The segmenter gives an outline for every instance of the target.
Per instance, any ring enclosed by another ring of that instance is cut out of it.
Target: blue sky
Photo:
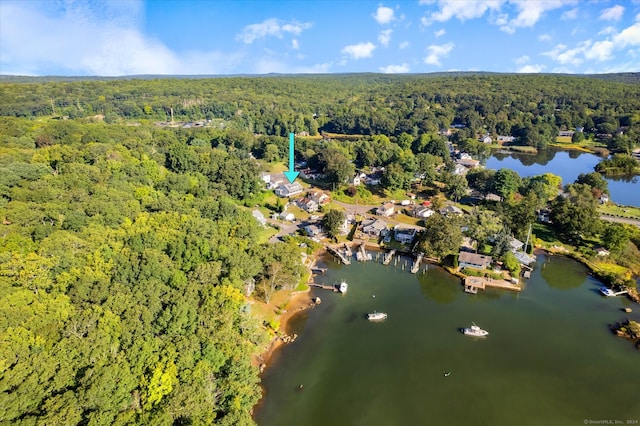
[[[447,71],[535,72],[556,73],[598,73],[640,71],[640,0],[596,1],[562,0],[423,0],[387,2],[322,0],[156,1],[121,0],[109,1],[73,1],[0,0],[0,74],[41,75],[94,75],[113,76],[143,74],[185,74],[343,73],[348,72],[414,73]]]

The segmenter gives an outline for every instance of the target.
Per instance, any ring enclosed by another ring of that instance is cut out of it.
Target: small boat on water
[[[343,280],[339,285],[338,290],[339,288],[340,293],[344,294],[345,293],[347,292],[348,288],[348,284]]]
[[[370,321],[379,321],[384,320],[387,318],[387,314],[386,313],[378,312],[374,311],[373,313],[368,313],[367,315],[367,319]]]
[[[488,335],[489,334],[487,331],[482,329],[474,323],[471,327],[464,328],[463,331],[464,334],[469,336],[478,337],[484,337]]]
[[[616,296],[616,293],[614,292],[610,289],[606,287],[600,287],[600,292],[603,296],[610,297]]]

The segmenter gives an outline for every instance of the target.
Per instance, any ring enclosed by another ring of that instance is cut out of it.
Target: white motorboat
[[[487,331],[482,329],[474,323],[471,327],[464,328],[463,331],[464,334],[469,336],[478,337],[484,337],[488,335],[489,334]]]
[[[370,321],[379,321],[384,320],[387,318],[387,314],[386,313],[378,312],[374,311],[373,313],[368,313],[367,315],[367,319]]]
[[[340,284],[338,288],[341,294],[342,293],[346,293],[348,289],[348,284],[343,280]]]
[[[600,293],[605,296],[609,297],[613,297],[617,294],[610,289],[606,287],[601,287],[600,289]]]

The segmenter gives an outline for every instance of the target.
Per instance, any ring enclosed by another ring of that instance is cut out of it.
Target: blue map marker
[[[294,171],[294,147],[295,143],[294,138],[294,133],[289,133],[289,170],[284,172],[285,177],[286,176],[290,183],[293,183],[299,174],[299,172]]]

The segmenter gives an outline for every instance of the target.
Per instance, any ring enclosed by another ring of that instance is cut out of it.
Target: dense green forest
[[[258,159],[271,162],[287,161],[287,132],[331,132],[359,135],[350,140],[299,138],[295,155],[325,175],[317,184],[344,184],[358,168],[386,167],[380,177],[383,190],[409,189],[416,179],[425,186],[438,186],[455,201],[471,188],[482,194],[497,193],[506,200],[492,207],[496,214],[473,213],[472,237],[480,242],[491,229],[504,224],[508,234],[523,238],[536,210],[555,194],[560,183],[553,175],[522,179],[510,170],[481,171],[462,177],[454,175],[446,139],[437,132],[455,123],[465,126],[451,137],[458,146],[481,156],[487,148],[476,140],[479,134],[513,134],[524,144],[540,148],[555,140],[558,130],[583,127],[587,138],[606,133],[611,150],[626,152],[637,145],[640,132],[640,85],[585,77],[476,74],[470,75],[393,76],[375,75],[239,77],[196,79],[123,79],[33,82],[0,81],[0,424],[251,424],[251,409],[260,397],[258,372],[250,358],[269,341],[268,330],[252,315],[246,290],[255,284],[257,298],[262,287],[293,288],[303,273],[296,243],[265,244],[258,237],[262,232],[247,208],[266,203],[260,184]],[[554,218],[576,226],[566,227],[567,239],[586,232],[597,233],[594,193],[607,192],[594,173],[568,188],[572,199],[556,201]],[[153,123],[167,120],[172,109],[175,121],[213,120],[203,128],[166,128]],[[610,227],[611,240],[619,242],[621,257],[630,237],[617,238],[618,227]],[[421,244],[432,248],[437,242],[425,238]],[[368,189],[359,186],[358,193],[366,200]],[[576,225],[574,215],[589,216]],[[618,156],[614,168],[624,167]]]
[[[0,117],[0,221],[0,424],[251,424],[250,411],[260,396],[257,371],[249,358],[269,340],[265,328],[252,317],[244,293],[247,284],[264,280],[295,283],[300,275],[299,249],[293,244],[264,245],[254,238],[261,233],[250,213],[238,207],[241,199],[249,199],[257,190],[256,164],[242,154],[221,144],[217,149],[190,147],[179,141],[172,130],[173,143],[164,141],[168,132],[147,127],[73,123],[73,131],[62,135],[40,129],[44,124]],[[34,134],[51,136],[53,144],[35,148]],[[191,160],[197,162],[199,171],[191,171]]]
[[[0,115],[31,117],[56,114],[73,118],[101,115],[110,123],[120,118],[137,119],[168,120],[172,109],[176,120],[221,119],[234,129],[266,135],[285,136],[290,132],[315,134],[320,131],[349,134],[397,136],[405,132],[414,136],[458,124],[466,126],[464,137],[474,137],[479,133],[519,136],[523,144],[543,148],[557,136],[559,129],[583,128],[588,133],[614,134],[620,126],[630,127],[640,121],[640,85],[596,78],[555,75],[456,74],[410,75],[346,74],[342,75],[155,79],[58,81],[42,83],[5,83],[0,86]],[[638,134],[636,126],[626,137],[633,139]]]

